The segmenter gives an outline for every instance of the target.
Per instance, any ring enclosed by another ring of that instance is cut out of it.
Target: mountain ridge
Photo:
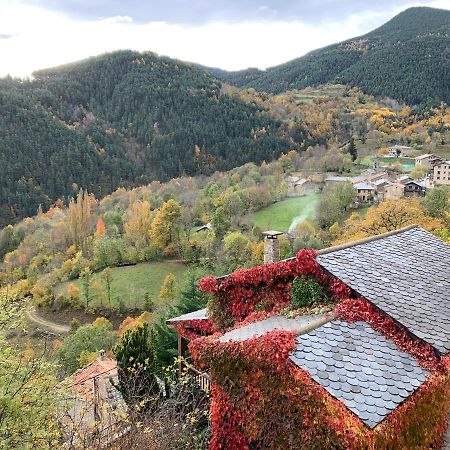
[[[251,87],[259,90],[275,93],[328,83],[342,83],[361,88],[369,94],[380,96],[388,96],[410,104],[437,103],[444,101],[450,104],[450,11],[425,7],[413,7],[404,11],[369,33],[315,50],[285,63],[263,70],[252,68],[231,72],[210,68],[211,72],[225,82],[244,88]]]

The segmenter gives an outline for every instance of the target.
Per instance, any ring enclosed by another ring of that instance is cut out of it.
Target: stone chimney
[[[284,234],[283,232],[270,230],[272,231],[263,232],[264,240],[264,263],[276,262],[280,260],[280,242],[278,236]]]
[[[101,349],[99,352],[99,355],[100,359],[104,359],[106,351],[105,353],[105,350]]]

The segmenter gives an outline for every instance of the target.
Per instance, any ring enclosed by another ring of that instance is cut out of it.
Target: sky
[[[450,0],[375,0],[146,0],[0,0],[0,75],[27,77],[35,70],[58,65],[119,49],[148,50],[175,58],[229,70],[238,70],[253,66],[262,69],[288,61],[317,48],[363,34],[379,26],[406,8],[413,6],[427,6],[450,9]]]

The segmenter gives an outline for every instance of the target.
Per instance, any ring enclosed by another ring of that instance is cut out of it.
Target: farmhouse
[[[212,385],[212,427],[211,450],[263,448],[270,449],[306,448],[339,449],[437,448],[442,443],[450,402],[450,246],[419,227],[414,226],[321,251],[301,250],[295,258],[238,271],[221,278],[207,277],[200,281],[200,288],[212,294],[208,313],[202,310],[190,317],[172,319],[181,340],[190,340],[189,350],[196,367],[211,374]],[[321,291],[319,300],[298,293]]]
[[[398,200],[404,196],[404,184],[403,184],[399,182],[395,182],[385,186],[384,189],[383,199],[386,200]]]
[[[432,154],[424,154],[415,158],[415,164],[418,165],[427,165],[433,167],[433,166],[442,162],[441,158],[438,157]]]

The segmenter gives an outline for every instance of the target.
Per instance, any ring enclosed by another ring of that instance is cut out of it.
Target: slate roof
[[[450,352],[450,246],[419,227],[413,227],[346,246],[328,249],[319,253],[317,260],[321,266],[340,279],[357,292],[410,330],[413,334],[429,343],[442,353]]]
[[[375,427],[392,411],[424,382],[428,372],[420,367],[414,358],[398,349],[392,341],[388,340],[381,334],[375,331],[365,322],[348,323],[336,320],[297,337],[297,346],[290,356],[292,362],[309,373],[311,377],[337,399],[341,401],[369,427]]]
[[[296,318],[289,318],[282,316],[273,316],[261,321],[252,323],[242,327],[230,331],[221,336],[219,340],[221,342],[231,342],[229,341],[241,342],[254,337],[258,337],[268,332],[280,329],[287,331],[293,331],[295,330],[301,333],[303,328],[305,330],[323,324],[326,319],[325,315],[314,315],[312,316],[300,316]]]
[[[375,189],[373,185],[369,183],[365,182],[362,182],[354,184],[354,187],[358,190],[373,190]]]
[[[199,310],[189,313],[167,320],[166,323],[169,324],[173,322],[177,322],[191,320],[206,320],[208,319],[207,310],[206,308],[204,309]]]

